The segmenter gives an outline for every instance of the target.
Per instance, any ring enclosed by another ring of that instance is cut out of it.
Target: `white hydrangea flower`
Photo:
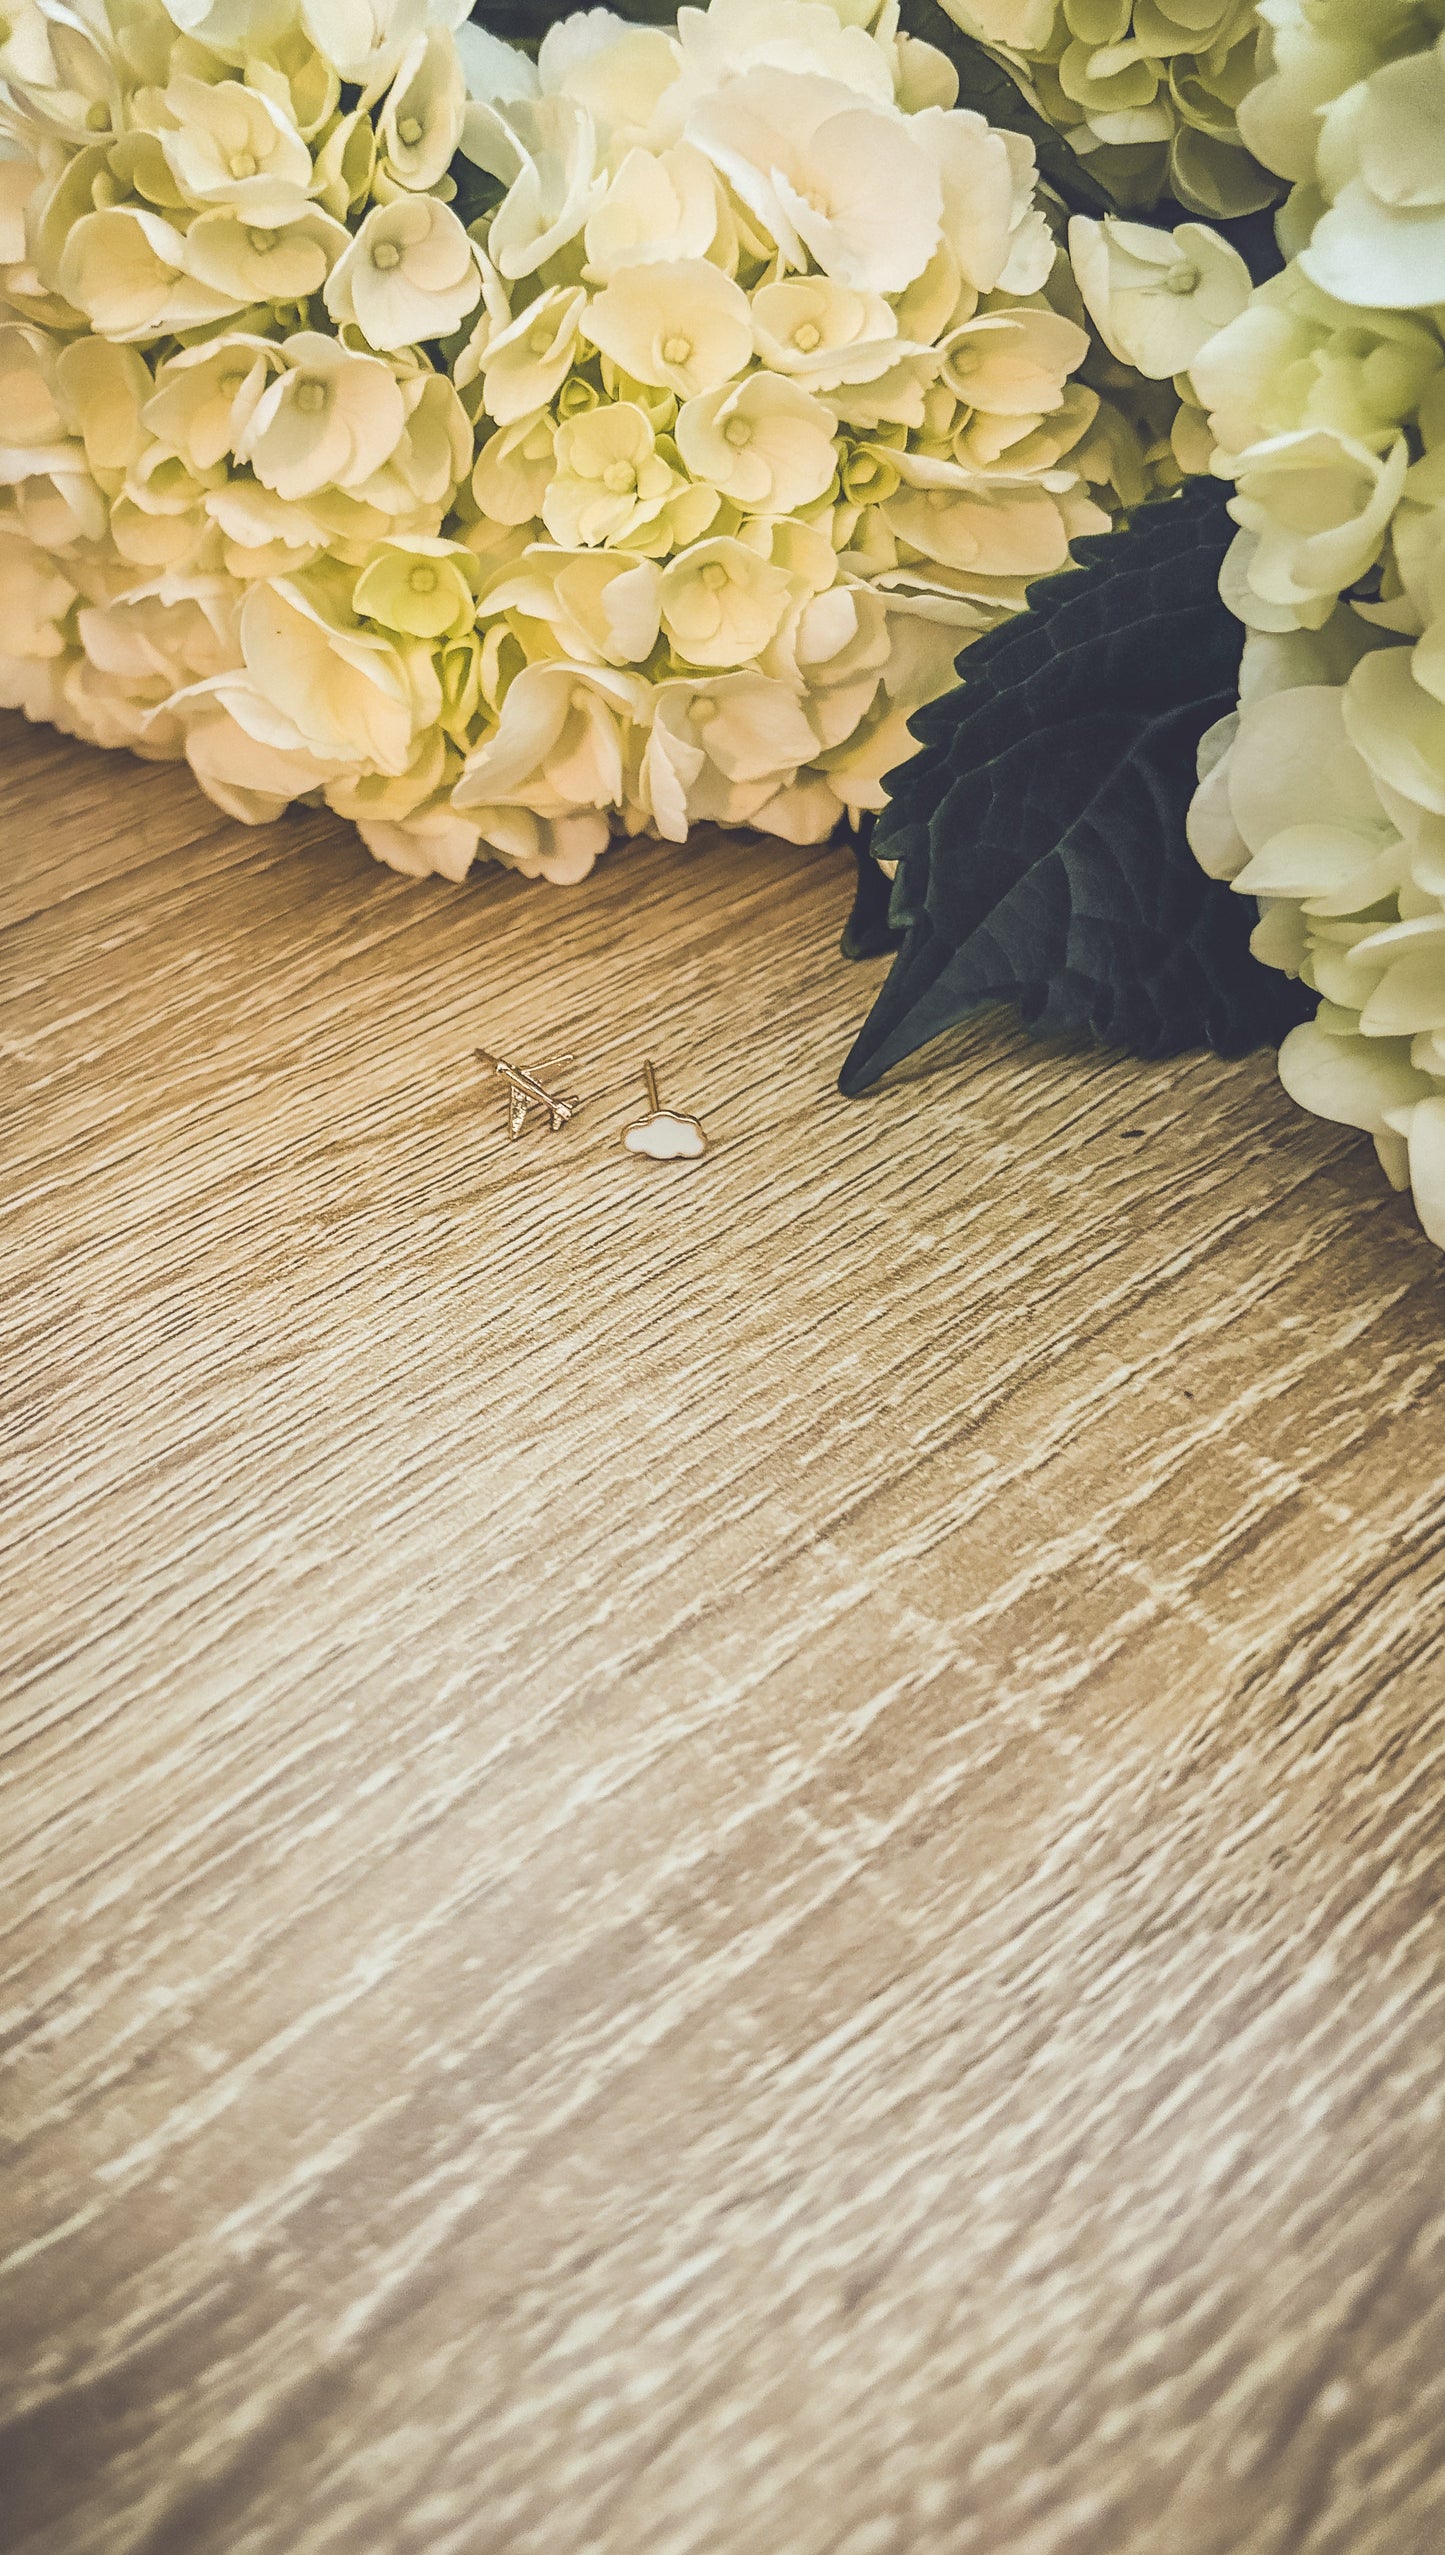
[[[1404,486],[1410,458],[1405,438],[1397,433],[1382,453],[1322,427],[1270,438],[1250,448],[1234,465],[1236,492],[1229,509],[1244,530],[1231,555],[1234,580],[1231,592],[1241,616],[1264,627],[1320,625],[1330,616],[1340,592],[1361,579],[1378,558]]]
[[[556,428],[552,417],[543,409],[501,429],[482,444],[472,476],[472,491],[480,514],[503,526],[523,526],[538,518],[555,475]]]
[[[623,268],[657,261],[696,260],[708,256],[719,236],[721,208],[716,177],[708,160],[692,146],[684,142],[655,153],[635,146],[628,151],[584,228],[588,280],[605,284]]]
[[[509,190],[491,225],[488,252],[509,282],[536,273],[581,234],[607,194],[607,174],[597,167],[597,138],[591,115],[567,97],[545,96],[499,107],[477,102],[467,108],[461,149],[477,164],[504,183]]]
[[[1389,62],[1327,105],[1322,117],[1317,158],[1318,176],[1329,206],[1300,255],[1302,271],[1318,288],[1344,302],[1389,309],[1416,309],[1445,301],[1445,58],[1439,42],[1428,51]]]
[[[691,474],[749,512],[787,515],[824,497],[835,475],[834,420],[826,406],[792,379],[758,371],[732,387],[726,386],[688,400],[677,414],[676,431],[678,448]]]
[[[425,640],[464,636],[475,624],[479,577],[476,557],[461,544],[435,536],[398,534],[375,546],[367,556],[352,593],[352,612],[393,632]]]
[[[1187,371],[1209,339],[1243,312],[1252,292],[1249,271],[1240,253],[1213,231],[1198,223],[1183,223],[1171,234],[1111,216],[1099,223],[1076,215],[1069,223],[1069,249],[1084,302],[1109,351],[1149,379],[1162,380]]]
[[[1223,453],[1236,455],[1279,434],[1320,427],[1362,443],[1387,441],[1417,414],[1445,358],[1437,331],[1421,319],[1393,312],[1351,310],[1322,293],[1293,264],[1255,290],[1247,307],[1213,336],[1191,361],[1191,381]]]
[[[192,472],[200,477],[236,452],[257,404],[284,358],[273,341],[250,334],[227,334],[178,353],[158,368],[155,389],[140,412],[146,429],[177,452]]]
[[[59,569],[50,553],[13,527],[0,523],[0,631],[3,635],[5,657],[24,659],[59,659],[66,653],[67,641],[63,627],[77,600],[77,588]]]
[[[7,444],[22,446],[52,445],[67,436],[67,423],[59,388],[54,344],[46,332],[24,324],[0,322],[0,429]]]
[[[551,536],[565,549],[619,541],[657,516],[680,485],[679,475],[660,451],[646,412],[631,402],[620,402],[588,410],[559,426],[555,439],[555,471],[543,498],[542,515]]]
[[[577,662],[637,666],[651,655],[659,640],[662,614],[662,573],[655,561],[614,550],[564,551],[547,544],[530,545],[519,564],[503,571],[487,589],[480,608],[485,616],[505,614],[551,627],[561,654]]]
[[[118,342],[153,340],[230,316],[238,304],[232,295],[209,285],[188,271],[188,237],[160,215],[137,207],[119,206],[84,215],[68,233],[59,266],[59,285],[67,300],[84,314],[98,334]]]
[[[0,24],[0,79],[44,89],[58,84],[58,72],[51,48],[45,16],[33,0],[10,0]]]
[[[398,817],[384,817],[338,806],[337,812],[351,815],[361,838],[375,859],[408,877],[440,876],[457,884],[464,880],[477,855],[481,839],[479,827],[460,815],[445,798]]]
[[[543,292],[506,326],[490,334],[479,358],[486,413],[499,424],[509,424],[545,409],[572,371],[587,296],[580,287],[556,286]]]
[[[682,842],[693,823],[746,824],[816,756],[816,740],[795,689],[785,681],[748,670],[718,675],[701,682],[684,678],[665,681],[656,691],[642,768],[642,786],[647,813],[663,838]]]
[[[820,748],[830,751],[844,745],[873,706],[890,659],[893,637],[889,611],[881,594],[861,580],[849,578],[807,598],[787,633],[788,660],[805,690],[805,711]]]
[[[1071,320],[1052,310],[1028,307],[1010,311],[990,311],[965,322],[941,341],[941,379],[969,414],[953,424],[955,458],[959,436],[968,437],[979,416],[1027,419],[1032,426],[1066,404],[1068,378],[1083,362],[1089,350],[1088,335]]]
[[[239,614],[239,635],[247,682],[239,685],[217,678],[217,696],[250,733],[285,750],[302,750],[332,764],[367,764],[394,774],[408,769],[429,703],[416,691],[419,663],[379,633],[352,626],[326,581],[278,578],[257,581],[247,588]]]
[[[148,431],[142,419],[154,386],[153,376],[138,347],[113,344],[99,337],[83,335],[69,339],[56,358],[56,379],[72,431],[80,436],[91,472],[103,485],[113,486],[116,473],[123,475],[144,449]]]
[[[804,270],[812,259],[823,272],[854,289],[899,292],[923,272],[938,243],[943,217],[943,188],[936,156],[912,131],[938,110],[912,120],[867,101],[834,79],[783,70],[747,71],[701,99],[689,119],[686,136],[707,156],[776,242],[787,267]]]
[[[229,210],[214,209],[191,221],[184,238],[186,268],[227,316],[256,304],[300,304],[323,289],[332,269],[349,248],[346,227],[316,205],[295,219],[279,225],[262,224]]]
[[[720,537],[697,543],[672,560],[662,574],[660,586],[661,621],[676,655],[686,665],[710,668],[735,668],[762,657],[778,633],[794,597],[794,581],[788,572],[732,537]]]
[[[376,127],[381,169],[390,185],[411,192],[427,191],[445,177],[460,144],[466,104],[465,80],[456,47],[448,30],[434,25],[414,37],[402,58]]]
[[[1261,901],[1261,919],[1252,944],[1262,960],[1298,975],[1322,997],[1315,1018],[1290,1032],[1280,1049],[1280,1079],[1299,1106],[1369,1133],[1393,1185],[1410,1187],[1431,1240],[1445,1248],[1445,782],[1445,760],[1429,775],[1399,750],[1397,692],[1410,678],[1410,650],[1389,646],[1363,655],[1345,685],[1333,679],[1332,642],[1318,646],[1317,661],[1267,655],[1276,642],[1247,641],[1246,694],[1239,713],[1201,749],[1202,784],[1190,817],[1191,842],[1205,867]]]
[[[473,246],[457,216],[447,207],[427,196],[402,196],[390,204],[373,206],[325,282],[326,309],[339,326],[353,321],[371,346],[386,351],[445,335],[459,327],[481,298],[482,278]]]
[[[728,384],[748,366],[753,352],[753,324],[748,298],[734,281],[701,259],[678,259],[625,267],[587,305],[582,327],[589,340],[634,382],[667,389],[685,400]]]
[[[165,92],[165,108],[175,127],[159,133],[160,149],[185,202],[197,207],[224,206],[260,225],[274,226],[298,217],[307,210],[313,183],[311,153],[289,118],[267,94],[240,81],[207,82],[185,73],[176,73]]]
[[[388,365],[315,332],[302,332],[285,341],[277,354],[285,368],[261,387],[242,426],[235,449],[264,485],[286,500],[305,498],[331,488],[359,488],[386,464],[401,439],[407,416],[401,387]]]
[[[677,35],[665,29],[630,25],[604,9],[575,13],[553,24],[543,39],[538,58],[538,87],[543,94],[562,98],[586,113],[599,135],[605,135],[610,163],[617,166],[631,147],[661,148],[677,138],[680,121],[679,76],[681,49]]]
[[[687,95],[707,94],[749,72],[765,69],[826,78],[868,100],[891,108],[896,97],[893,67],[887,50],[865,32],[870,10],[850,19],[825,0],[713,0],[710,8],[679,17],[683,86]]]
[[[416,35],[433,26],[457,33],[467,15],[467,0],[302,0],[301,18],[310,40],[343,81],[359,86],[369,107],[394,77]],[[198,33],[206,33],[206,19],[226,13],[235,0],[165,0],[172,16]]]
[[[978,292],[991,292],[1009,272],[1011,289],[1024,292],[1040,286],[1055,262],[1051,235],[1031,227],[1035,217],[1030,214],[1036,170],[1032,146],[1022,137],[995,133],[974,113],[930,109],[909,120],[910,137],[917,135],[935,164],[940,191],[942,237],[966,282]],[[1041,270],[1035,262],[1041,239],[1046,250]],[[1012,273],[1015,254],[1023,271]]]
[[[512,806],[549,820],[616,807],[623,800],[631,725],[645,726],[650,706],[648,686],[637,675],[615,668],[562,662],[524,666],[509,687],[497,728],[469,758],[453,793],[453,804],[463,812]]]
[[[793,377],[812,390],[823,393],[842,385],[876,381],[904,356],[920,350],[900,335],[898,317],[888,301],[879,294],[856,292],[824,275],[794,276],[762,285],[751,299],[751,321],[763,369]]]
[[[969,475],[958,465],[905,454],[893,457],[906,473],[905,482],[882,509],[890,529],[922,559],[956,571],[965,581],[964,589],[988,593],[993,581],[1032,579],[1065,566],[1071,532],[1057,494],[1037,482],[996,474],[969,482]]]

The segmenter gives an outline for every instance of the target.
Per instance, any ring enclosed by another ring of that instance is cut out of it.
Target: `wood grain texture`
[[[1360,1141],[1296,1115],[1265,1060],[1142,1067],[979,1024],[861,1104],[832,1082],[875,979],[836,955],[850,874],[836,855],[733,842],[619,854],[581,891],[397,881],[320,816],[247,833],[170,771],[94,754],[10,722],[3,729],[3,1621],[3,2544],[26,2555],[1430,2555],[1445,2547],[1445,1662],[1442,1270]],[[573,1047],[591,1107],[572,1130],[510,1147],[468,1054],[480,1040],[533,1057]],[[698,1168],[632,1161],[617,1144],[644,1052],[716,1141]]]

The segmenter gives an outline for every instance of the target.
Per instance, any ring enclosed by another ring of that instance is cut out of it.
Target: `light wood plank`
[[[876,978],[836,954],[852,873],[838,855],[722,839],[615,854],[581,891],[397,881],[322,816],[248,834],[171,771],[86,750],[4,723],[0,1542],[7,2197],[0,2288],[8,2545],[28,2555],[1291,2555],[1432,2555],[1445,2541],[1441,1907],[1445,1838],[1441,1267],[1360,1142],[1295,1114],[1265,1059],[1145,1067],[975,1023],[862,1103],[832,1081]],[[479,1041],[534,1057],[574,1047],[589,1108],[571,1130],[511,1147],[469,1055]],[[618,1146],[646,1052],[716,1144],[698,1167],[639,1163]]]

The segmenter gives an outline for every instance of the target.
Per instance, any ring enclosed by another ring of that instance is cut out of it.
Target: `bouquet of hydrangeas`
[[[395,867],[461,877],[479,850],[555,880],[580,878],[616,831],[680,839],[702,818],[812,841],[884,800],[883,776],[909,752],[908,715],[950,683],[956,654],[1171,462],[1165,433],[1152,457],[1116,394],[1128,375],[1093,343],[1066,255],[1038,200],[1031,144],[954,105],[958,79],[941,53],[898,32],[896,0],[715,0],[664,29],[589,10],[551,29],[536,61],[431,0],[18,0],[0,44],[0,262],[4,512],[0,519],[0,698],[98,743],[188,759],[203,789],[248,822],[320,796]]]
[[[1291,1031],[1280,1052],[1282,1080],[1302,1106],[1370,1132],[1392,1184],[1411,1188],[1426,1232],[1445,1248],[1445,342],[1445,37],[1435,38],[1445,12],[1389,13],[1346,0],[1266,0],[1268,39],[1247,119],[1257,153],[1294,186],[1280,223],[1290,261],[1194,361],[1194,393],[1210,412],[1215,472],[1232,482],[1237,533],[1223,573],[1225,596],[1246,626],[1240,710],[1206,737],[1190,831],[1200,861],[1262,905],[1255,956],[1300,978],[1322,997],[1312,1019]]]

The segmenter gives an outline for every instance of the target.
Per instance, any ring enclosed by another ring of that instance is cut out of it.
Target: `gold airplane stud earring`
[[[654,1065],[649,1060],[643,1064],[643,1079],[649,1107],[649,1116],[624,1128],[621,1141],[628,1152],[662,1160],[692,1160],[703,1156],[709,1141],[700,1122],[693,1116],[661,1110],[657,1077]]]
[[[529,1110],[536,1109],[545,1112],[549,1130],[558,1132],[574,1117],[583,1104],[579,1096],[553,1094],[533,1074],[479,1047],[475,1053],[484,1066],[504,1082],[508,1093],[508,1136],[515,1141],[523,1134]],[[563,1064],[573,1060],[565,1055],[557,1061]]]

